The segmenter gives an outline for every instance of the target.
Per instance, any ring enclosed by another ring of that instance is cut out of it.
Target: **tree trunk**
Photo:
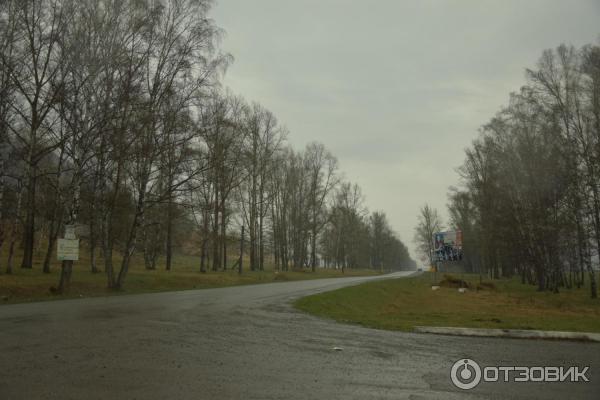
[[[221,209],[221,222],[220,226],[221,232],[220,232],[222,248],[222,266],[223,270],[227,270],[227,234],[226,230],[227,220],[225,209],[226,204],[225,203],[225,198],[222,194]]]
[[[35,203],[36,193],[36,172],[34,167],[30,167],[31,171],[28,178],[27,193],[27,197],[26,218],[25,222],[23,243],[24,251],[21,268],[31,269],[33,265],[33,256],[35,233],[35,215],[36,207]]]
[[[6,168],[5,159],[5,136],[6,132],[3,124],[4,117],[0,121],[0,254],[2,254],[2,249],[5,239],[5,231],[4,216],[3,211],[4,207],[3,198],[5,186],[4,175],[5,177],[5,166]]]
[[[71,188],[73,194],[69,210],[68,211],[68,217],[67,224],[73,226],[77,223],[80,205],[80,171],[76,171],[72,179]],[[62,260],[60,278],[58,288],[58,293],[66,293],[70,289],[70,285],[72,273],[73,261],[71,260]]]
[[[251,215],[249,227],[249,233],[250,239],[249,237],[250,253],[250,270],[254,271],[256,267],[256,252],[255,254],[256,246],[256,236],[254,220],[252,216],[252,212],[251,211]]]
[[[96,273],[100,272],[97,267],[96,252],[97,243],[96,235],[92,229],[96,227],[92,224],[90,226],[90,250],[89,248],[90,256],[90,260],[91,272],[95,274]]]
[[[62,204],[57,204],[60,202],[60,198],[61,197],[57,196],[55,207],[48,231],[48,245],[44,261],[43,268],[43,273],[50,273],[50,265],[53,253],[54,248],[58,235],[60,227],[60,222],[59,222],[62,217],[62,212],[58,211],[59,207],[62,207]]]
[[[169,197],[167,207],[167,221],[166,244],[166,270],[169,271],[171,270],[172,260],[172,232],[173,228],[172,215],[172,202],[170,196]]]
[[[206,256],[208,240],[206,239],[202,239],[201,250],[200,272],[205,273],[206,273]]]
[[[262,205],[262,201],[261,204],[261,213],[259,216],[259,230],[258,234],[259,248],[259,256],[258,254],[259,261],[258,259],[259,264],[258,266],[260,271],[264,270],[264,249],[263,230],[263,226]]]
[[[43,267],[43,272],[46,273],[50,273],[50,266],[54,248],[56,244],[57,236],[57,234],[50,234],[48,240],[48,246],[45,257]]]
[[[14,249],[16,241],[16,233],[11,239],[8,256],[6,268],[6,273],[8,274],[12,274],[13,268]]]
[[[113,242],[112,237],[112,233],[108,231],[104,233],[102,242],[104,261],[104,267],[107,280],[107,289],[113,289],[115,285],[114,274],[114,268],[112,260]]]
[[[597,248],[600,249],[600,200],[597,187],[596,187],[595,183],[592,183],[593,205],[593,213],[595,232],[595,236]],[[588,268],[588,273],[590,280],[591,298],[597,298],[597,285],[594,271],[592,267],[591,263],[589,263]]]
[[[97,175],[95,180],[94,178],[94,183],[92,192],[91,205],[91,211],[89,227],[90,231],[89,249],[90,255],[90,262],[91,272],[95,274],[99,272],[97,267],[96,252],[97,243],[96,226],[96,201],[97,181],[98,176]]]
[[[22,199],[22,186],[19,181],[17,184],[16,204],[15,213],[12,220],[11,239],[8,256],[6,270],[6,274],[12,274],[13,268],[14,249],[18,234],[18,228],[19,216],[21,215]]]
[[[206,261],[208,248],[209,232],[209,211],[205,209],[202,216],[203,221],[202,222],[202,231],[201,252],[201,256],[200,271],[203,273],[207,273],[206,268],[207,264]]]
[[[123,286],[124,280],[127,274],[131,259],[133,255],[138,228],[143,217],[144,210],[145,190],[145,184],[143,187],[138,196],[138,201],[136,207],[136,213],[129,232],[121,265],[114,287],[114,289],[120,290]]]
[[[311,266],[312,272],[316,272],[316,234],[317,236],[316,229],[316,223],[314,223],[313,226],[311,240]]]
[[[243,267],[243,263],[244,243],[244,226],[243,224],[241,229],[240,248],[240,255],[238,267],[238,274],[242,274]]]
[[[215,194],[213,214],[212,240],[213,252],[212,250],[213,255],[212,268],[213,271],[217,271],[220,266],[220,259],[219,254],[221,250],[219,234],[219,192],[215,187]]]
[[[138,195],[134,217],[130,228],[125,247],[125,250],[117,278],[112,286],[112,289],[120,290],[123,286],[124,280],[128,272],[129,265],[135,249],[138,227],[143,224],[145,208],[145,199],[148,181],[148,177],[147,175],[141,179],[138,189]]]
[[[57,290],[58,293],[68,293],[70,287],[71,277],[72,273],[73,261],[69,260],[62,261],[60,278],[59,283]]]

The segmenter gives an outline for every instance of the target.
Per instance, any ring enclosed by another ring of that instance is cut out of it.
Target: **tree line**
[[[526,70],[527,82],[519,91],[511,94],[509,104],[503,108],[482,128],[479,136],[466,151],[466,159],[459,169],[461,184],[449,190],[450,227],[463,230],[465,266],[473,272],[487,273],[493,278],[519,275],[523,282],[537,285],[540,291],[546,290],[559,291],[560,287],[580,287],[589,279],[592,298],[597,297],[597,283],[594,267],[598,262],[600,241],[600,46],[588,45],[579,48],[563,45],[544,51],[535,68]]]
[[[220,82],[233,57],[218,48],[223,32],[209,16],[212,0],[1,0],[0,9],[0,245],[8,248],[4,271],[11,274],[17,250],[22,252],[21,268],[33,268],[35,253],[43,252],[42,271],[49,273],[56,244],[66,225],[76,226],[89,254],[90,272],[104,271],[109,289],[122,288],[133,258],[138,256],[149,270],[157,268],[164,258],[164,267],[171,270],[176,249],[192,237],[199,256],[199,271],[227,269],[233,259],[242,262],[240,254],[230,255],[232,243],[239,241],[240,227],[245,227],[250,270],[262,270],[269,259],[278,269],[330,267],[341,268],[366,267],[388,269],[413,265],[406,247],[393,232],[383,212],[368,213],[360,188],[345,181],[335,158],[321,143],[311,143],[299,152],[287,144],[288,131],[267,108],[255,102],[249,102],[223,88]],[[68,290],[73,265],[62,261],[58,292]]]

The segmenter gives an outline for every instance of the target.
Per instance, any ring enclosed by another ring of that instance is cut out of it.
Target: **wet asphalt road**
[[[352,325],[339,324],[303,314],[290,307],[290,301],[305,295],[370,280],[375,278],[341,278],[190,291],[0,306],[0,399],[367,399],[600,399],[600,345],[588,343],[438,336],[375,330]],[[483,365],[590,365],[589,383],[514,383],[510,384],[484,383],[467,392],[452,387],[448,372],[455,361],[468,356]],[[341,347],[344,351],[332,351],[333,346]]]

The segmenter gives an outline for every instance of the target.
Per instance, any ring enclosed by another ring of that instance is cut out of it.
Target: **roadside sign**
[[[78,237],[89,237],[90,235],[90,229],[89,225],[85,224],[78,224],[76,225],[75,226],[75,235]]]
[[[75,231],[76,227],[75,225],[65,225],[65,233],[64,238],[67,239],[76,239]]]
[[[79,255],[79,239],[57,239],[57,257],[58,261],[78,261]]]
[[[456,231],[436,232],[433,236],[433,245],[434,259],[437,261],[455,261],[462,260],[462,245],[463,239],[461,229]]]

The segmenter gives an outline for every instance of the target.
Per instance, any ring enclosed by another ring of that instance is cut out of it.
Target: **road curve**
[[[596,399],[600,390],[600,344],[584,343],[437,336],[384,331],[337,323],[303,314],[290,307],[291,300],[310,294],[377,279],[400,278],[408,273],[399,273],[380,277],[354,277],[265,284],[224,288],[0,306],[0,399],[321,399],[478,399]],[[470,357],[482,365],[553,366],[567,365],[590,366],[588,383],[483,383],[468,392],[455,388],[450,381],[450,369],[455,360]]]

